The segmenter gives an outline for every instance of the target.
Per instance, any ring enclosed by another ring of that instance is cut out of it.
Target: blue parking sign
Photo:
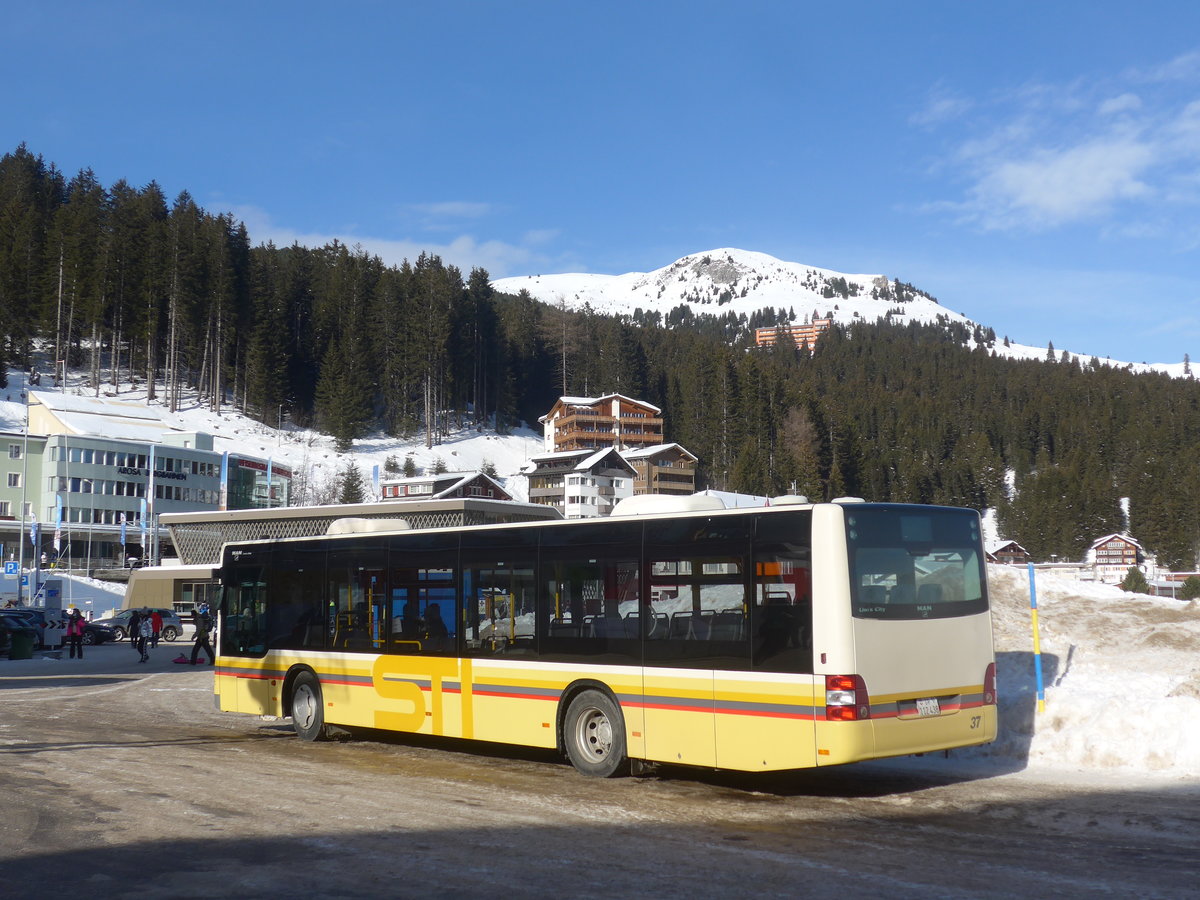
[[[15,575],[19,574],[19,563],[15,561],[6,561],[4,564],[4,574],[7,576]]]

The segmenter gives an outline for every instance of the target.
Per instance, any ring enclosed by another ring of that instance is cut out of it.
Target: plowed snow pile
[[[1112,586],[1076,581],[1038,573],[1036,583],[1045,701],[1045,712],[1036,712],[1036,684],[1027,569],[992,565],[989,574],[998,669],[1001,720],[998,741],[971,754],[1027,760],[1031,767],[1123,770],[1183,777],[1200,777],[1200,603],[1130,594]]]

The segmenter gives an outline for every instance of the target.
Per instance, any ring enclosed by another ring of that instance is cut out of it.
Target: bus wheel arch
[[[298,666],[289,672],[285,680],[283,696],[286,704],[283,713],[292,717],[294,730],[301,739],[307,741],[317,741],[326,739],[329,733],[324,721],[324,707],[323,694],[318,676],[312,669],[306,666]]]
[[[559,746],[575,768],[583,774],[598,777],[610,777],[628,774],[630,766],[627,750],[625,722],[620,703],[609,688],[601,682],[582,681],[571,684],[563,693],[558,712],[558,736]]]

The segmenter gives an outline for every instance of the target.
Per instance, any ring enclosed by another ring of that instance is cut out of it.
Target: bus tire
[[[303,741],[317,741],[326,739],[327,731],[324,721],[322,692],[318,678],[310,670],[297,674],[292,687],[290,708],[295,732]]]
[[[610,777],[625,773],[628,767],[624,721],[619,706],[611,696],[598,690],[584,690],[569,703],[564,720],[564,744],[570,762],[582,774],[598,777]]]

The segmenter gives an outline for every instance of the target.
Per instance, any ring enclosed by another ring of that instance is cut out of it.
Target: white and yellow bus
[[[982,744],[994,739],[997,726],[994,656],[979,515],[974,510],[852,501],[726,510],[714,498],[631,498],[608,519],[407,530],[401,520],[336,522],[327,536],[229,544],[223,550],[215,690],[221,710],[292,718],[296,732],[307,741],[323,738],[332,727],[380,729],[558,749],[583,773],[608,777],[628,770],[631,760],[761,772],[821,766]],[[647,511],[664,500],[680,511]]]

